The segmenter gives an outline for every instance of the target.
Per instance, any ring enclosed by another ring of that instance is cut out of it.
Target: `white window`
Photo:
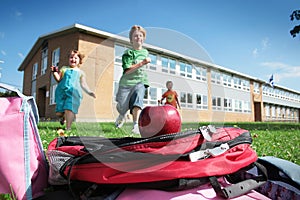
[[[181,62],[180,63],[180,75],[185,77],[192,78],[192,65],[190,64],[185,63]]]
[[[240,78],[236,77],[233,78],[234,82],[234,88],[241,89],[242,89],[242,80]]]
[[[222,110],[221,99],[221,97],[212,97],[212,106],[213,110]]]
[[[32,71],[32,80],[36,80],[37,73],[38,69],[38,63],[34,63]]]
[[[271,106],[271,116],[272,118],[276,118],[275,106]]]
[[[200,67],[195,67],[196,75],[196,79],[199,80],[206,81],[207,79],[206,75],[207,77],[207,72],[206,68]]]
[[[168,73],[168,58],[164,57],[161,57],[162,72]]]
[[[231,87],[232,85],[231,80],[232,82],[232,78],[231,75],[225,74],[222,75],[223,85],[226,86]]]
[[[171,74],[175,74],[176,70],[176,60],[172,59],[169,59],[169,73]]]
[[[60,52],[60,48],[58,48],[54,50],[52,54],[52,65],[54,66],[58,66],[59,64]]]
[[[221,82],[221,76],[220,72],[214,71],[216,70],[211,70],[211,82],[213,83],[220,84]]]
[[[122,55],[123,55],[125,50],[127,49],[126,47],[121,45],[115,44],[115,49],[114,47],[115,53],[114,51],[115,55],[114,53],[115,57],[115,62],[122,63]]]
[[[161,58],[162,72],[173,74],[175,74],[176,70],[176,60],[170,58],[164,57],[162,56]]]
[[[207,96],[199,94],[196,94],[196,108],[199,109],[207,109],[208,107]]]
[[[152,87],[148,87],[145,91],[144,99],[144,103],[147,104],[156,105],[157,103],[158,96],[157,92],[157,88]]]
[[[265,105],[265,113],[266,117],[270,117],[270,109],[269,105]]]
[[[242,101],[240,100],[235,100],[234,103],[234,111],[237,112],[242,112]]]
[[[242,89],[248,91],[250,91],[250,81],[245,79],[242,79]]]
[[[259,83],[255,82],[253,83],[254,89],[254,93],[259,94],[260,93],[259,88],[260,90],[259,85]]]
[[[180,92],[180,97],[181,107],[186,107],[186,100],[187,102],[186,98],[187,100],[186,93],[187,92]]]
[[[157,55],[155,54],[149,53],[149,56],[151,60],[151,64],[150,62],[149,67],[151,70],[156,70],[157,68]]]
[[[232,111],[232,99],[226,98],[224,98],[224,111]]]
[[[192,108],[193,108],[193,95],[192,93],[184,92],[180,92],[180,97],[181,107]]]
[[[33,98],[36,99],[36,80],[33,80],[31,86],[31,96],[35,97]]]
[[[53,84],[55,85],[51,85],[50,88],[50,105],[56,104],[55,103],[55,92],[57,85],[58,84]]]
[[[252,112],[251,111],[251,105],[249,101],[244,101],[243,104],[243,112],[248,113]]]
[[[42,50],[42,54],[41,69],[41,75],[45,74],[47,69],[48,63],[48,47],[46,47]]]

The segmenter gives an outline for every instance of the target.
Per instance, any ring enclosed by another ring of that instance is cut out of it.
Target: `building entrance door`
[[[45,117],[45,113],[46,99],[46,88],[39,88],[38,92],[37,105],[39,113],[39,115],[41,118]]]
[[[262,121],[261,112],[261,103],[259,102],[254,102],[254,117],[255,119],[253,120],[258,121]]]

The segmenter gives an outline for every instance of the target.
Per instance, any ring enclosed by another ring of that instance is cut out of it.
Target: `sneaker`
[[[132,130],[132,133],[136,134],[140,134],[139,128],[138,124],[135,124]]]
[[[119,115],[115,122],[116,129],[117,128],[121,128],[123,125],[125,121],[125,120],[124,116],[120,115]]]
[[[65,123],[65,118],[63,116],[62,119],[61,117],[59,121],[61,125],[64,125]]]

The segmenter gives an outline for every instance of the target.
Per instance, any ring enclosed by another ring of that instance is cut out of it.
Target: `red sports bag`
[[[53,185],[61,185],[70,183],[70,181],[81,181],[109,185],[117,185],[122,184],[128,186],[165,189],[185,189],[195,187],[206,182],[211,181],[214,188],[217,194],[224,197],[229,198],[240,195],[258,186],[256,180],[247,180],[246,183],[238,183],[227,188],[222,188],[217,181],[217,177],[228,175],[232,174],[252,164],[257,160],[257,156],[254,150],[250,147],[252,140],[250,133],[248,131],[238,128],[221,128],[215,129],[211,126],[207,126],[195,130],[146,138],[133,138],[129,137],[123,138],[75,137],[61,137],[57,138],[50,143],[47,153],[50,165],[49,183]]]

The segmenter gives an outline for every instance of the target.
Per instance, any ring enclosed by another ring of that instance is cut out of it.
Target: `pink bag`
[[[37,124],[39,119],[36,104],[34,98],[23,95],[19,90],[8,85],[0,83],[0,87],[12,92],[16,92],[19,97],[1,97],[0,100],[0,194],[10,194],[20,200],[31,199],[43,195],[43,191],[47,186],[48,169],[40,138],[38,133]]]

